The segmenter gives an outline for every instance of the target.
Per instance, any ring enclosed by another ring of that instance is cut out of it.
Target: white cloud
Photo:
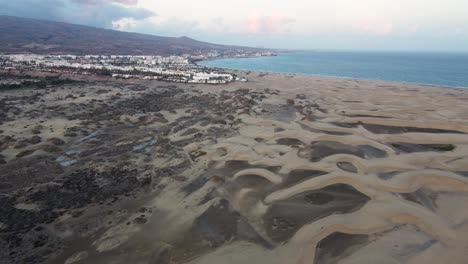
[[[245,45],[292,48],[326,48],[393,49],[404,50],[408,49],[461,50],[468,50],[468,35],[466,30],[468,26],[468,17],[465,12],[468,8],[468,1],[459,0],[308,0],[273,1],[269,0],[237,0],[233,2],[225,0],[199,0],[195,2],[187,0],[139,0],[137,7],[153,10],[159,14],[159,22],[151,21],[146,27],[140,26],[134,29],[149,33],[177,36],[186,35],[195,38],[228,44],[232,43]]]
[[[138,21],[132,18],[121,18],[121,19],[113,21],[112,22],[112,27],[115,29],[123,31],[128,31],[134,29],[138,22]]]

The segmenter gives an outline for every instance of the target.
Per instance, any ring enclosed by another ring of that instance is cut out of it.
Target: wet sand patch
[[[437,151],[437,152],[452,151],[457,147],[451,144],[416,144],[408,143],[396,142],[391,144],[391,146],[400,151],[406,153],[420,152]]]
[[[282,201],[275,202],[264,216],[264,221],[267,234],[273,240],[277,242],[285,242],[294,235],[295,232],[304,225],[333,214],[337,214],[348,213],[358,209],[364,205],[369,199],[367,196],[362,194],[349,185],[340,184],[336,184],[314,191],[308,191]]]
[[[345,171],[353,173],[357,173],[358,171],[356,167],[351,163],[347,162],[338,162],[337,165],[337,167]]]
[[[460,131],[447,129],[424,128],[416,127],[405,127],[389,126],[383,125],[369,124],[363,123],[362,126],[366,129],[373,133],[380,134],[397,134],[413,132],[420,133],[433,133],[440,134],[444,133],[457,134],[464,134],[466,133]]]
[[[431,210],[435,210],[437,207],[436,201],[437,197],[437,193],[428,189],[421,188],[414,192],[410,193],[402,193],[401,196],[405,199],[412,202],[416,203],[427,208]]]
[[[362,158],[378,158],[385,157],[387,154],[383,151],[374,147],[365,145],[360,145],[356,146],[344,144],[339,142],[327,141],[320,141],[318,142],[314,142],[308,146],[299,150],[299,156],[307,159],[313,162],[317,162],[321,160],[326,157],[337,154],[347,154],[356,156]]]
[[[284,183],[284,186],[286,186],[298,183],[305,180],[327,174],[327,172],[323,171],[316,170],[296,169],[291,171],[290,171]]]
[[[367,244],[370,243],[368,235],[350,234],[335,232],[320,241],[317,246],[314,263],[320,264],[323,263],[331,264],[338,263],[348,255],[354,250]]]
[[[300,146],[305,145],[305,143],[298,139],[292,138],[281,138],[276,140],[276,144],[290,146]]]
[[[194,221],[193,225],[183,240],[175,242],[174,246],[171,251],[171,261],[174,263],[183,263],[195,257],[219,247],[228,242],[243,240],[253,242],[264,246],[269,247],[268,243],[259,236],[255,230],[250,225],[247,220],[232,208],[227,200],[222,199],[210,207]]]

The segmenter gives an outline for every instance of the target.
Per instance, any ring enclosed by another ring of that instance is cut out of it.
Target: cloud
[[[152,16],[145,19],[138,20],[126,18],[124,18],[112,21],[112,25],[114,29],[135,32],[158,35],[175,37],[184,36],[188,35],[193,36],[197,35],[202,30],[201,25],[198,21],[194,20],[186,20],[173,17],[166,18],[158,16]]]
[[[0,11],[0,15],[7,15],[43,19],[52,20],[98,27],[111,28],[113,27],[112,21],[117,21],[124,18],[136,20],[142,20],[156,15],[154,12],[146,9],[133,6],[138,3],[138,0],[43,0],[39,1],[35,0],[16,0],[3,3]]]
[[[387,36],[393,33],[394,31],[394,27],[392,23],[372,24],[371,25],[370,23],[365,25],[360,29],[363,31],[367,33],[373,34],[381,36]]]
[[[138,23],[135,19],[131,18],[124,18],[114,21],[110,22],[112,23],[112,27],[115,29],[123,31],[129,31],[133,29]]]
[[[82,4],[93,5],[103,3],[115,3],[125,5],[136,5],[138,4],[138,0],[71,0],[74,2]]]
[[[415,34],[419,32],[420,30],[420,25],[414,24],[415,25],[410,25],[407,29],[408,33],[411,34]]]
[[[230,31],[230,27],[227,25],[225,23],[222,17],[215,17],[206,23],[202,25],[201,24],[201,29],[208,32],[221,33],[225,33]]]
[[[339,0],[316,0],[312,1],[300,0],[279,1],[257,0],[236,0],[235,8],[236,12],[225,12],[231,7],[226,0],[200,0],[196,1],[180,0],[0,0],[0,15],[8,15],[53,20],[141,33],[170,36],[188,36],[196,39],[220,43],[271,47],[366,49],[406,49],[411,47],[442,49],[454,48],[467,51],[468,27],[468,17],[466,13],[468,1],[452,0],[355,0],[351,1]]]
[[[287,31],[289,30],[289,26],[294,22],[294,20],[286,17],[279,13],[275,13],[270,15],[265,15],[253,14],[247,17],[245,21],[245,26],[248,33],[277,33]]]

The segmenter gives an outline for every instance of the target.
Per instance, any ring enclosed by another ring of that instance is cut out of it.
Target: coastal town
[[[46,72],[56,74],[101,75],[115,78],[155,80],[183,83],[225,84],[236,81],[243,82],[247,82],[246,78],[237,76],[220,69],[212,69],[196,64],[197,61],[213,59],[225,58],[224,54],[214,51],[205,54],[197,55],[186,54],[181,56],[142,56],[120,55],[86,55],[82,56],[72,55],[44,55],[28,54],[0,55],[0,68],[6,73],[25,72],[23,71]],[[257,53],[241,53],[231,54],[230,57],[250,57],[273,56],[276,55],[270,52]]]

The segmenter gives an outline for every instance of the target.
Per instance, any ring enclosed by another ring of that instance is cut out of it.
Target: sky
[[[186,36],[200,40],[217,43],[272,48],[300,49],[350,50],[440,51],[468,52],[468,0],[234,0],[63,0],[0,0],[0,15],[8,15],[53,20],[118,30],[167,36]]]

